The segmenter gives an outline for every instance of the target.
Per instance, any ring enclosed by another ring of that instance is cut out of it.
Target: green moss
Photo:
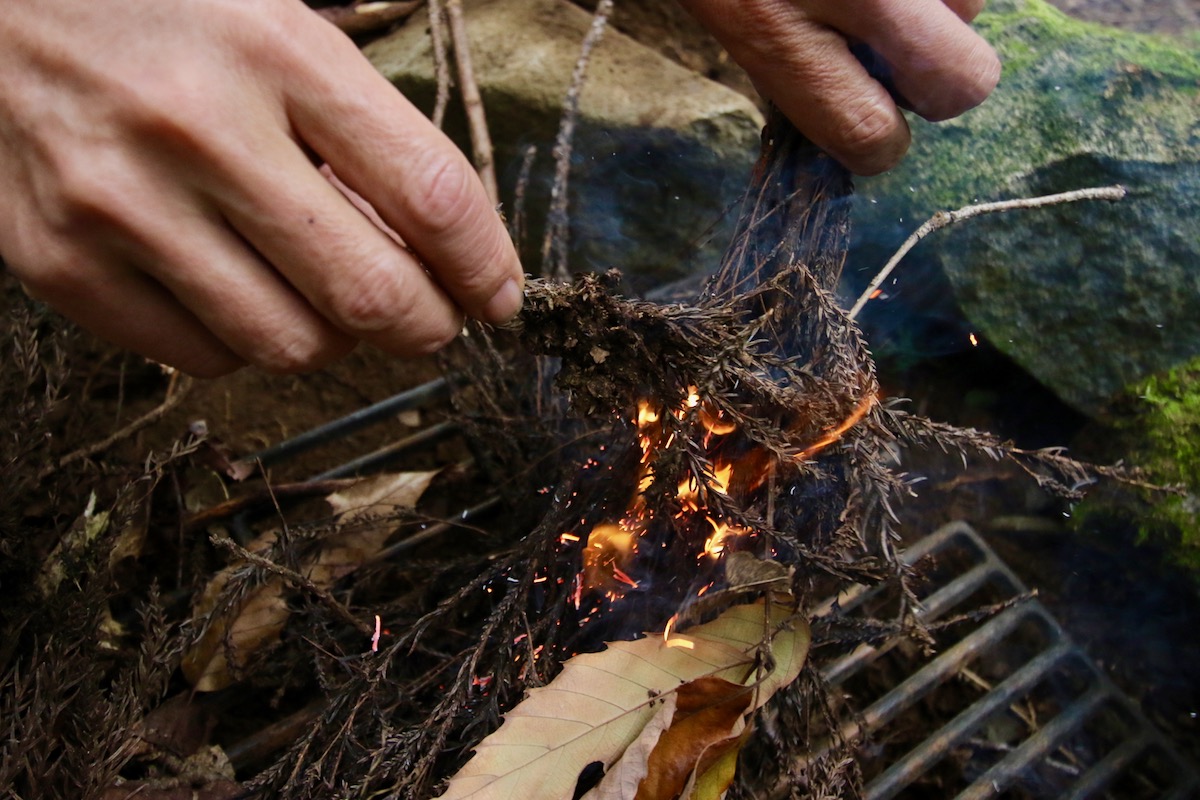
[[[1142,470],[1149,481],[1162,485],[1176,485],[1185,489],[1183,495],[1146,492],[1139,498],[1120,497],[1104,494],[1083,504],[1077,516],[1083,528],[1108,527],[1103,523],[1135,526],[1140,541],[1163,547],[1172,561],[1187,569],[1200,581],[1200,362],[1199,358],[1145,380],[1132,390],[1114,425],[1116,443],[1127,455],[1128,462]]]

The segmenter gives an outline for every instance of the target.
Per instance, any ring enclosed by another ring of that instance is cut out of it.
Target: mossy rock
[[[1188,570],[1200,583],[1200,358],[1139,382],[1114,404],[1106,432],[1095,428],[1085,434],[1089,438],[1106,437],[1105,456],[1123,456],[1128,463],[1141,469],[1150,482],[1164,486],[1181,486],[1183,493],[1137,492],[1109,487],[1084,500],[1074,516],[1078,527],[1086,531],[1136,530],[1140,541],[1164,548],[1172,561]]]
[[[913,119],[914,146],[907,160],[894,172],[860,183],[851,269],[863,283],[908,234],[935,211],[990,200],[1031,196],[1115,183],[1129,187],[1130,197],[1118,203],[1090,202],[974,219],[925,240],[899,269],[898,286],[926,275],[944,275],[971,326],[1066,402],[1086,414],[1095,414],[1123,387],[1200,354],[1200,170],[1200,36],[1177,39],[1136,34],[1071,19],[1040,0],[993,0],[977,22],[978,30],[997,48],[1005,65],[1000,85],[987,103],[957,119],[935,125]]]

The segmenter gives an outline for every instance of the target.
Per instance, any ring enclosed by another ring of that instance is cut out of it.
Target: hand
[[[402,357],[435,351],[460,332],[463,313],[496,323],[520,309],[522,273],[515,250],[470,164],[448,139],[376,72],[348,39],[297,0],[192,0],[152,4],[133,0],[0,0],[0,254],[28,291],[107,339],[195,375],[216,376],[248,362],[280,373],[317,368],[347,353],[361,339]],[[318,171],[322,162],[371,205],[408,246],[388,235]]]
[[[748,73],[762,95],[776,104],[801,132],[857,174],[876,174],[897,165],[911,142],[908,126],[888,89],[871,76],[851,51],[851,45],[867,45],[889,68],[891,83],[910,108],[933,122],[956,116],[982,102],[998,84],[1001,64],[990,46],[967,26],[983,7],[983,0],[680,0],[714,35]]]

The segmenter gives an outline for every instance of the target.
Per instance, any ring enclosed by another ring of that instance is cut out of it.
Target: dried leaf
[[[676,713],[669,728],[659,739],[648,760],[647,774],[637,789],[635,800],[672,800],[680,794],[705,757],[713,761],[730,749],[736,750],[740,735],[745,726],[744,716],[754,698],[752,688],[714,677],[705,677],[691,682],[679,688]]]
[[[731,785],[736,775],[737,762],[741,747],[752,729],[748,725],[742,735],[733,745],[724,749],[719,756],[692,776],[682,793],[683,800],[720,800]]]
[[[798,675],[806,657],[810,638],[807,624],[780,604],[735,606],[713,621],[666,641],[660,636],[610,644],[605,651],[580,655],[568,661],[559,675],[547,686],[532,690],[524,701],[506,715],[503,725],[477,747],[474,757],[450,781],[442,800],[508,798],[519,797],[531,800],[571,798],[580,769],[599,760],[610,768],[652,720],[664,694],[677,692],[681,685],[709,676],[751,687],[755,708]],[[774,663],[767,675],[757,676],[756,654],[766,646]]]
[[[627,800],[635,795],[649,768],[649,759],[662,734],[670,725],[675,716],[677,692],[669,692],[656,701],[657,710],[638,736],[625,750],[621,757],[603,777],[598,785],[582,796],[581,800]]]
[[[388,520],[398,510],[415,506],[437,471],[388,474],[365,478],[325,498],[339,518],[340,532],[326,538],[319,552],[299,568],[299,573],[319,588],[329,588],[378,553],[395,528]],[[202,637],[184,656],[181,665],[185,676],[197,691],[216,691],[236,681],[236,674],[262,648],[276,641],[286,625],[289,614],[287,598],[288,585],[282,578],[274,577],[247,594],[244,600],[217,619],[211,620]],[[195,605],[193,618],[205,617],[215,610],[238,564],[219,572],[208,585]],[[248,548],[252,552],[263,553],[274,543],[275,535],[269,532]]]

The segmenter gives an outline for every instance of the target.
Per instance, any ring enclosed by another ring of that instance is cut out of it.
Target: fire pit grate
[[[985,619],[950,644],[939,639],[938,653],[926,655],[904,638],[859,647],[821,669],[826,682],[856,710],[840,734],[848,740],[863,741],[858,754],[868,781],[864,795],[867,799],[954,797],[960,800],[988,798],[1188,798],[1200,790],[1198,774],[1125,694],[1118,690],[1036,599],[1027,599]],[[903,555],[926,578],[919,616],[929,623],[1026,596],[1029,591],[968,524],[956,521],[917,541]],[[366,427],[390,421],[398,412],[442,401],[447,382],[438,379],[249,456],[246,460],[277,464]],[[402,459],[417,446],[459,433],[453,422],[440,422],[365,456],[325,470],[316,479],[362,474]],[[827,603],[817,615],[869,613],[883,601],[880,591],[858,587]],[[449,526],[439,525],[393,547],[387,555],[425,540]],[[497,499],[491,497],[461,514],[464,522],[490,511]],[[928,725],[931,712],[941,724]]]
[[[877,744],[863,747],[860,756],[870,778],[864,796],[870,800],[901,797],[1010,798],[1190,798],[1200,786],[1197,774],[1127,696],[1117,689],[1036,599],[1029,599],[992,616],[923,663],[921,654],[902,653],[906,643],[897,639],[878,646],[863,645],[823,669],[827,682],[849,695],[861,711],[842,734],[876,743],[905,738],[905,719],[917,712],[949,718],[905,753]],[[954,522],[919,541],[905,552],[905,561],[930,575],[920,614],[929,623],[987,604],[1017,599],[1029,590],[966,523]],[[844,594],[838,605],[843,613],[866,609],[878,596],[877,591]],[[881,676],[898,676],[879,689]]]

